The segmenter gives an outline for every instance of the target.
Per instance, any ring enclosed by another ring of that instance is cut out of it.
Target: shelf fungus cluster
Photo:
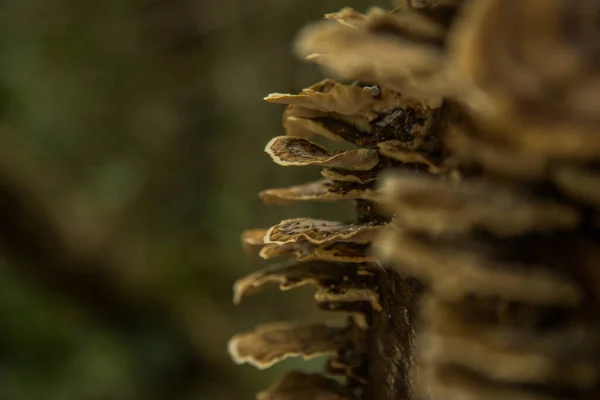
[[[265,368],[287,357],[329,356],[324,374],[290,373],[257,397],[264,400],[310,399],[423,400],[590,400],[600,398],[600,19],[600,0],[403,0],[391,11],[374,8],[363,14],[349,8],[326,16],[327,21],[307,27],[298,38],[297,53],[339,77],[343,83],[327,79],[295,94],[270,94],[265,100],[286,105],[283,120],[286,135],[271,139],[265,152],[281,166],[323,166],[321,179],[302,185],[266,190],[259,194],[266,204],[285,204],[297,201],[355,201],[356,220],[343,222],[298,218],[285,220],[271,228],[246,231],[242,236],[244,249],[265,259],[287,256],[286,260],[240,279],[234,286],[235,303],[273,281],[283,291],[307,284],[316,286],[315,300],[319,308],[348,314],[347,324],[281,322],[262,325],[231,339],[229,350],[235,361]],[[315,141],[344,141],[354,146],[350,151],[329,151]]]

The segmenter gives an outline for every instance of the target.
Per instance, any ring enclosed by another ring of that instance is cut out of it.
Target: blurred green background
[[[362,10],[372,5],[387,5],[387,1],[245,0],[1,0],[0,9],[0,399],[15,400],[44,399],[250,399],[286,368],[318,368],[318,362],[287,361],[267,372],[232,364],[225,349],[229,336],[267,321],[315,317],[309,291],[281,294],[273,290],[233,307],[230,290],[235,279],[268,264],[243,254],[238,239],[243,229],[269,226],[285,218],[305,216],[335,218],[350,214],[350,206],[304,204],[281,207],[263,207],[256,194],[259,190],[316,179],[319,170],[276,167],[262,151],[269,138],[281,134],[281,106],[267,104],[261,99],[270,92],[295,92],[324,77],[316,68],[294,58],[291,50],[294,37],[302,26],[346,5]]]

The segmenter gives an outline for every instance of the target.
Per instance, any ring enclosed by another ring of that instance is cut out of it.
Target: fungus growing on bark
[[[320,180],[313,182],[292,186],[287,188],[269,189],[260,192],[259,196],[266,205],[287,204],[296,201],[303,201],[310,200],[328,202],[343,200],[357,200],[361,199],[366,200],[373,199],[379,194],[370,188],[353,187],[349,187],[331,180]],[[342,175],[342,177],[351,177],[356,182],[360,183],[360,178],[353,175]],[[336,177],[335,173],[326,172],[325,174],[332,178]]]
[[[284,166],[322,166],[360,171],[368,171],[375,167],[379,161],[378,155],[375,150],[365,149],[352,150],[337,152],[329,152],[316,144],[305,139],[288,136],[282,136],[273,138],[267,145],[265,150],[277,164]]]
[[[229,351],[234,361],[239,364],[247,362],[261,369],[268,368],[277,362],[289,357],[300,356],[306,359],[328,354],[334,354],[337,350],[346,340],[346,333],[343,329],[331,327],[323,324],[303,324],[283,322],[266,324],[259,326],[252,332],[237,335],[229,341]]]
[[[345,224],[340,222],[320,220],[308,218],[298,218],[283,221],[269,229],[265,234],[264,243],[286,244],[306,241],[319,245],[327,243],[333,243],[344,242],[362,244],[371,242],[377,233],[383,229],[383,225],[371,224]]]
[[[318,286],[315,296],[318,308],[350,314],[347,326],[333,329],[317,325],[284,325],[286,334],[277,331],[277,340],[266,340],[264,328],[233,338],[230,349],[235,359],[267,366],[287,355],[331,354],[323,373],[347,378],[340,384],[319,375],[292,373],[266,392],[259,394],[259,399],[470,400],[588,400],[600,398],[600,275],[597,271],[600,260],[600,78],[599,0],[397,0],[393,11],[374,8],[364,14],[348,8],[325,16],[327,21],[309,26],[298,37],[296,52],[347,82],[324,80],[296,94],[271,94],[266,100],[285,105],[283,124],[286,135],[272,139],[265,151],[281,166],[323,166],[322,180],[286,188],[264,190],[260,196],[266,204],[284,204],[295,201],[355,201],[356,220],[340,222],[300,218],[286,220],[267,230],[253,230],[243,234],[244,247],[266,259],[290,255],[294,260],[244,277],[235,284],[235,303],[268,282],[278,282],[282,291],[308,283]],[[357,149],[331,152],[307,139],[315,136],[352,143]]]

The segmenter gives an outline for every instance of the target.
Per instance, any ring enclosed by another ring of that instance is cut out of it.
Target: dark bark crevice
[[[413,363],[412,353],[414,336],[414,328],[416,317],[416,307],[418,295],[421,290],[420,284],[415,279],[403,277],[391,270],[386,270],[378,273],[377,282],[382,310],[381,312],[373,312],[372,324],[367,342],[369,347],[368,352],[369,379],[365,399],[392,400],[407,400],[412,398],[411,378],[409,372]]]

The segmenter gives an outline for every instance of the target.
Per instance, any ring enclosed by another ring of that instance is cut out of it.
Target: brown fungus
[[[324,324],[306,324],[282,322],[280,323],[271,323],[258,326],[252,332],[235,335],[230,341],[228,346],[230,355],[237,364],[249,363],[260,369],[265,369],[286,358],[300,356],[306,359],[329,354],[334,354],[337,350],[347,339],[346,329],[330,327]]]
[[[307,284],[312,284],[324,289],[334,288],[338,286],[343,282],[359,285],[362,278],[358,278],[358,271],[356,265],[318,261],[300,262],[293,261],[275,265],[253,273],[237,281],[234,285],[234,303],[238,304],[242,298],[256,293],[264,285],[271,282],[278,283],[280,290],[289,290]],[[370,267],[366,266],[364,268],[368,269]]]
[[[488,123],[490,133],[511,141],[529,152],[538,153],[550,158],[573,159],[597,158],[600,154],[600,137],[597,133],[600,118],[597,111],[600,107],[600,81],[598,53],[600,37],[596,16],[600,6],[597,0],[525,0],[513,2],[502,0],[480,0],[471,2],[456,25],[451,43],[456,55],[456,64],[465,80],[463,88],[473,88],[462,93],[474,114]]]
[[[277,164],[284,166],[309,166],[313,165],[340,168],[362,171],[370,170],[376,166],[379,160],[376,150],[364,149],[352,150],[340,152],[329,152],[316,144],[307,140],[300,138],[288,136],[274,137],[267,145],[265,150]]]
[[[321,289],[315,293],[315,298],[318,302],[339,303],[346,302],[350,303],[357,302],[365,302],[369,303],[373,310],[381,312],[382,308],[379,302],[379,297],[377,291],[372,288],[352,288],[337,290]]]
[[[588,353],[598,351],[600,340],[593,332],[587,329],[584,322],[579,317],[561,326],[545,331],[540,331],[536,326],[535,321],[516,319],[512,316],[508,317],[505,314],[510,312],[510,302],[504,301],[503,307],[496,308],[492,307],[482,310],[466,303],[474,303],[474,298],[468,298],[460,302],[447,302],[431,293],[423,296],[419,309],[422,329],[451,337],[468,338],[496,349],[505,349],[512,352],[534,352],[546,357],[552,357],[556,359],[564,359],[570,356],[584,358]],[[425,351],[430,351],[425,347]]]
[[[378,264],[378,259],[368,251],[368,245],[348,242],[340,242],[318,245],[306,241],[283,244],[268,244],[260,251],[259,256],[265,259],[269,259],[285,255],[294,255],[297,261],[307,261],[318,260],[359,264],[368,263]]]
[[[377,245],[381,257],[395,263],[403,272],[417,277],[428,284],[436,295],[453,302],[472,295],[493,297],[498,296],[509,299],[544,304],[561,304],[574,305],[582,300],[582,293],[578,286],[563,275],[558,275],[542,265],[521,265],[504,261],[496,260],[478,252],[477,246],[473,246],[470,250],[457,248],[451,244],[445,244],[396,230],[383,236]]]
[[[259,253],[264,246],[264,239],[267,229],[253,229],[251,230],[247,230],[242,233],[241,238],[242,246],[246,254],[255,255]]]
[[[305,137],[309,138],[315,136],[320,136],[333,141],[343,141],[344,139],[335,128],[334,130],[322,121],[329,116],[319,115],[317,114],[313,119],[294,116],[299,108],[288,107],[284,121],[284,125],[287,135],[297,137]],[[356,129],[351,123],[347,129]]]
[[[436,86],[445,86],[444,72],[445,58],[438,44],[445,31],[433,21],[417,13],[410,12],[400,13],[391,13],[378,9],[372,9],[366,17],[365,25],[355,28],[327,22],[308,27],[300,36],[297,46],[297,52],[311,61],[323,66],[345,79],[375,82],[411,97],[421,99],[429,105],[435,107],[439,106],[441,102]]]
[[[360,86],[346,85],[328,79],[303,90],[299,95],[272,93],[264,99],[270,102],[296,106],[321,112],[352,116],[364,116],[368,121],[376,119],[379,113],[408,105],[406,99],[397,93],[384,89],[379,91],[377,97],[370,91]]]
[[[350,317],[353,326],[361,330],[367,330],[369,327],[368,316],[371,310],[370,306],[365,302],[348,302],[342,301],[338,302],[334,301],[321,301],[317,303],[318,308],[324,311],[341,313]],[[363,365],[364,363],[364,356],[363,358]]]
[[[360,137],[371,130],[370,124],[372,120],[369,120],[377,115],[372,113],[368,115],[345,115],[332,112],[324,112],[310,109],[298,106],[292,104],[287,106],[283,113],[282,119],[286,135],[291,136],[309,138],[315,136],[320,136],[333,141],[341,141],[348,140],[348,137]]]
[[[360,264],[365,263],[370,263],[379,264],[378,258],[371,254],[368,245],[364,245],[353,243],[336,242],[334,243],[322,245],[316,248],[314,252],[314,257],[317,259],[334,262],[343,262]]]
[[[559,190],[560,190],[571,197],[590,205],[596,208],[600,208],[600,172],[579,167],[561,167],[552,173],[553,179]]]
[[[525,181],[534,181],[542,177],[548,168],[548,160],[534,153],[524,151],[520,148],[507,144],[499,144],[474,135],[468,131],[472,130],[462,125],[455,125],[448,128],[445,143],[452,152],[454,158],[459,159],[464,165],[471,166],[475,165],[483,168],[486,172]]]
[[[432,159],[427,153],[421,153],[404,149],[401,146],[395,145],[397,143],[383,142],[379,144],[379,153],[393,160],[398,161],[404,164],[412,164],[424,167],[430,174],[440,174],[444,172],[443,166],[438,165],[437,161]]]
[[[337,242],[347,242],[360,244],[369,243],[374,237],[379,232],[384,228],[380,225],[370,224],[358,225],[360,224],[346,224],[339,222],[305,218],[291,219],[285,220],[269,229],[265,235],[265,243],[283,244],[294,243],[300,241],[308,241],[314,244],[321,244]]]
[[[356,82],[351,85],[343,85],[331,80],[326,80],[317,83],[297,95],[277,94],[269,95],[266,100],[288,105],[283,114],[283,125],[288,136],[307,138],[319,136],[335,141],[345,140],[360,147],[375,148],[380,141],[398,139],[424,142],[423,138],[428,137],[437,121],[437,108],[432,108],[423,102],[378,85]]]
[[[363,355],[361,355],[352,358],[346,357],[342,359],[338,358],[329,360],[325,366],[325,372],[329,375],[339,375],[347,377],[364,385],[368,383],[364,369],[363,362],[362,364]]]
[[[454,235],[467,233],[477,229],[484,230],[499,236],[513,236],[529,232],[554,230],[575,227],[581,220],[581,214],[570,206],[553,201],[539,199],[512,191],[504,187],[482,182],[471,182],[458,185],[448,182],[409,176],[399,176],[384,181],[382,191],[394,205],[394,210],[399,224],[410,229],[437,235]]]
[[[329,202],[342,200],[375,199],[378,193],[374,190],[362,188],[345,188],[328,180],[320,180],[305,184],[297,185],[286,188],[270,189],[265,190],[259,193],[259,196],[266,205],[288,204],[295,201],[318,201]]]
[[[364,25],[366,19],[366,15],[355,10],[349,7],[346,7],[338,12],[325,14],[324,19],[333,20],[341,24],[352,28],[356,28],[360,27]]]
[[[414,380],[417,387],[417,391],[422,397],[430,399],[460,400],[559,400],[559,398],[553,396],[540,393],[532,389],[523,389],[513,386],[506,386],[499,383],[484,379],[476,374],[470,373],[463,370],[445,366],[441,366],[437,368],[429,366],[420,368],[417,375],[415,375]]]
[[[357,217],[353,224],[305,219],[288,220],[266,232],[262,241],[249,238],[245,241],[264,258],[292,255],[297,261],[341,265],[349,278],[322,280],[330,267],[297,271],[283,267],[254,274],[242,280],[244,288],[236,287],[237,298],[255,292],[264,282],[277,281],[283,289],[306,283],[316,283],[318,308],[350,314],[346,341],[333,352],[325,372],[344,376],[343,388],[360,400],[588,400],[600,398],[600,365],[598,307],[600,218],[596,185],[600,151],[600,97],[598,71],[598,0],[397,0],[393,11],[374,8],[363,14],[349,9],[325,16],[329,21],[307,27],[298,37],[296,52],[353,84],[322,80],[295,95],[273,94],[266,100],[287,105],[282,118],[286,136],[271,140],[266,152],[282,166],[324,166],[324,181],[262,192],[266,204],[302,200],[355,200]],[[327,398],[331,395],[291,385],[289,391],[273,391],[269,398]],[[305,139],[315,136],[352,143],[356,150],[330,152]],[[381,171],[399,170],[398,177],[379,186]]]
[[[444,305],[442,301],[430,296],[423,301],[428,305],[422,312],[423,324],[418,341],[418,347],[423,350],[419,353],[420,360],[426,364],[451,365],[476,372],[490,380],[512,382],[522,384],[542,384],[550,382],[564,386],[574,386],[586,389],[593,383],[598,372],[593,362],[587,358],[587,352],[597,350],[597,338],[591,337],[579,323],[559,331],[550,333],[536,332],[534,328],[528,328],[497,323],[475,326],[456,315],[451,306]],[[571,342],[585,343],[585,350],[574,354],[566,350]],[[572,363],[568,370],[564,369],[564,359],[571,359]]]
[[[351,172],[346,171],[337,169],[325,168],[321,171],[321,175],[327,180],[341,182],[349,182],[361,184],[365,185],[373,182],[377,179],[371,173]]]

